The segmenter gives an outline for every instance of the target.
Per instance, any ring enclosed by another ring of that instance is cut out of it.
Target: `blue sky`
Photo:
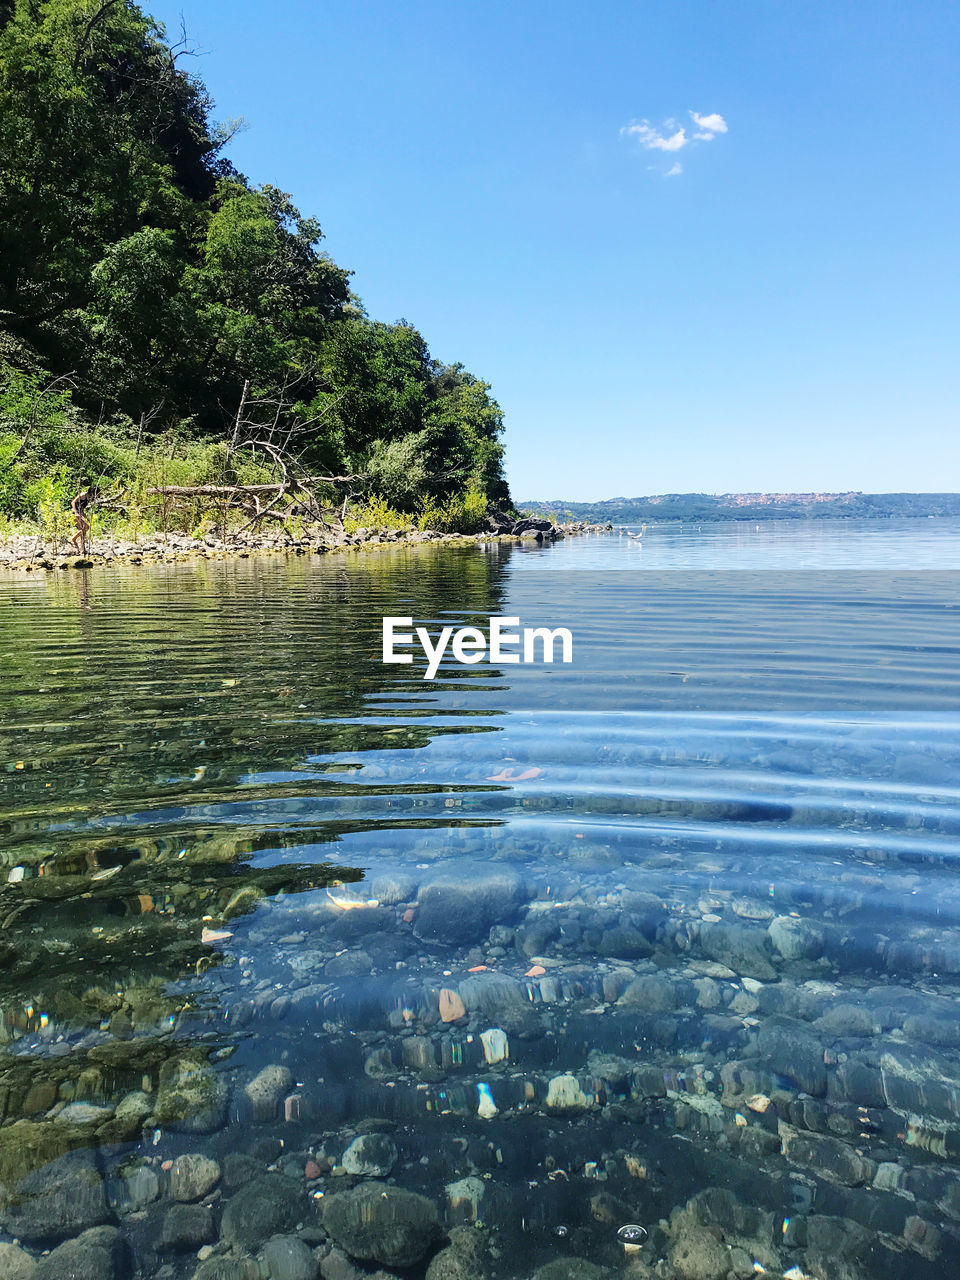
[[[231,144],[230,157],[252,180],[280,185],[323,224],[328,253],[355,273],[352,283],[375,318],[416,323],[439,359],[458,360],[491,383],[505,413],[508,471],[515,497],[588,499],[673,491],[960,490],[958,434],[958,200],[956,62],[960,46],[960,8],[938,2],[778,0],[628,2],[355,0],[165,1],[145,7],[178,32],[181,13],[220,119],[242,114],[250,126]]]

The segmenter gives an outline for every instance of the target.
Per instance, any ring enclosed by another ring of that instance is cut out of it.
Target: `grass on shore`
[[[21,533],[57,542],[76,532],[69,504],[76,493],[93,482],[116,502],[90,509],[91,537],[106,536],[127,540],[157,533],[179,531],[198,537],[235,532],[250,525],[250,516],[217,498],[158,495],[149,491],[165,486],[248,485],[271,483],[277,478],[273,468],[247,451],[231,451],[226,442],[196,439],[174,432],[141,440],[130,422],[85,429],[64,417],[28,433],[0,429],[0,539]],[[475,486],[462,493],[442,497],[422,495],[411,510],[399,510],[377,493],[367,492],[348,501],[343,524],[347,534],[364,528],[370,532],[429,530],[444,533],[473,533],[480,530],[487,507],[484,495]],[[291,500],[283,528],[304,537],[309,525]],[[343,498],[331,484],[314,490],[318,500],[339,512]],[[264,532],[282,527],[273,519],[262,522]]]

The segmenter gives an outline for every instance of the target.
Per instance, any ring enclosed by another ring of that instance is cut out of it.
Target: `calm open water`
[[[0,577],[0,1244],[17,1240],[34,1257],[92,1227],[120,1228],[70,1248],[103,1251],[117,1277],[344,1277],[514,1278],[814,1276],[824,1280],[955,1276],[960,1253],[960,520],[656,527],[571,539],[541,550],[502,545]],[[500,613],[574,632],[571,666],[442,666],[437,679],[379,661],[383,614],[466,625]]]

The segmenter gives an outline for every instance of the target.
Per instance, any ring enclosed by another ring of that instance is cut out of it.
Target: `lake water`
[[[759,1274],[839,1280],[955,1276],[960,1253],[960,520],[655,527],[566,540],[543,549],[497,544],[0,577],[0,1277],[13,1240],[35,1258],[54,1248],[39,1276],[304,1280],[403,1275],[418,1280],[586,1280],[653,1275],[695,1280]],[[380,661],[382,616],[467,625],[497,613],[574,632],[571,665],[443,665],[436,680]]]

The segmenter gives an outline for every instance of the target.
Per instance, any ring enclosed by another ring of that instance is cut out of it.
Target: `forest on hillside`
[[[555,519],[583,520],[618,524],[673,521],[712,521],[784,519],[811,520],[830,518],[897,518],[943,516],[960,516],[960,493],[870,493],[849,492],[838,494],[669,494],[630,498],[619,497],[593,502],[560,500],[520,502],[522,511],[535,515],[548,515]]]
[[[462,367],[433,359],[424,336],[407,320],[387,323],[370,318],[351,287],[351,274],[323,252],[321,226],[275,186],[254,184],[231,164],[226,151],[237,124],[216,122],[204,83],[185,69],[186,39],[171,43],[162,27],[130,0],[0,0],[0,514],[9,524],[57,516],[81,486],[95,485],[97,499],[114,520],[149,520],[152,507],[198,488],[230,495],[237,517],[320,516],[351,499],[451,527],[474,525],[490,505],[511,505],[502,467],[502,414],[489,385]]]

